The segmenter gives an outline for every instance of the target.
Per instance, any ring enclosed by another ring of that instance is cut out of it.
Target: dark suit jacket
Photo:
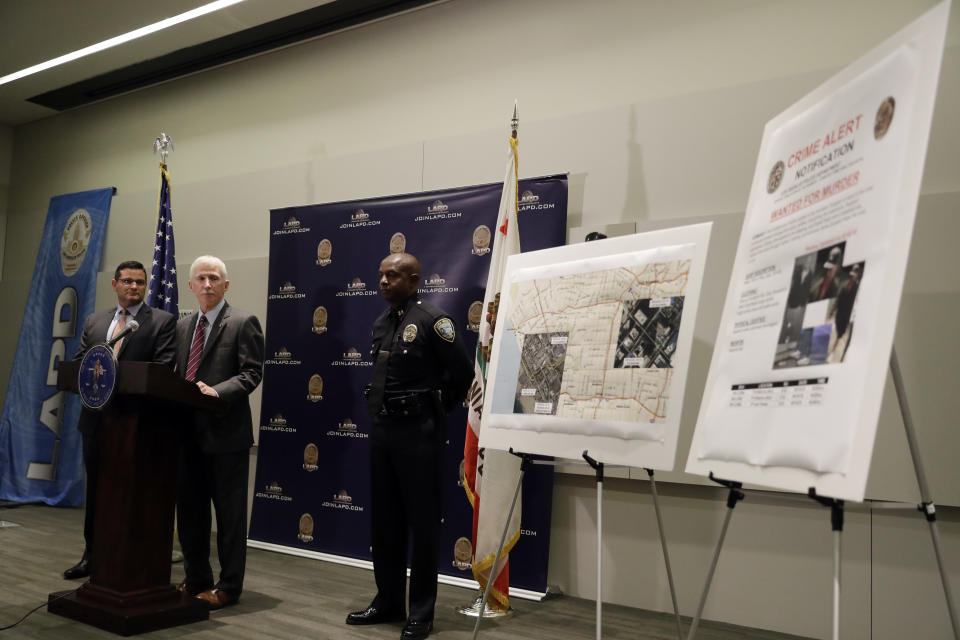
[[[119,361],[140,361],[153,362],[173,366],[176,354],[175,338],[176,318],[171,314],[143,303],[134,319],[141,325],[138,330],[124,338],[117,356]],[[86,318],[82,332],[80,346],[74,359],[79,359],[92,346],[106,341],[106,334],[116,312],[117,306],[109,309],[93,313]],[[78,424],[79,430],[83,433],[91,433],[100,422],[101,413],[83,409]]]
[[[197,441],[204,453],[223,453],[248,449],[253,443],[253,427],[248,396],[261,382],[264,356],[264,336],[257,316],[232,308],[226,302],[219,315],[212,325],[199,365],[196,379],[214,388],[228,406],[224,411],[216,412],[201,410],[195,411],[193,423]],[[176,369],[184,377],[198,314],[196,313],[177,322],[176,331],[177,358]]]

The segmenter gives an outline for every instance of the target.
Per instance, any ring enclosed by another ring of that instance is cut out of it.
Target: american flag
[[[173,225],[170,201],[170,181],[166,166],[161,164],[161,179],[158,203],[158,213],[154,241],[154,248],[150,278],[146,300],[150,306],[178,315],[178,295]]]

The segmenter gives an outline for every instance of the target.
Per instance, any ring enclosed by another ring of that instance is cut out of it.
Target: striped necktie
[[[126,309],[121,307],[120,312],[120,316],[116,324],[113,332],[111,336],[111,339],[120,334],[125,328],[127,315]],[[119,354],[120,348],[125,339],[126,338],[122,338],[114,344],[113,347],[115,354]]]
[[[207,319],[205,315],[201,314],[198,321],[194,337],[191,345],[185,379],[190,382],[195,381],[204,345],[205,339],[205,328],[207,324]]]

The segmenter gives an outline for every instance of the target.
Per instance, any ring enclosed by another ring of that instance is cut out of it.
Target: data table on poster
[[[808,407],[817,407],[823,404],[825,388],[830,378],[825,377],[761,382],[738,384],[731,387],[728,405],[731,408],[764,408],[768,407],[779,408],[790,407],[795,408]]]

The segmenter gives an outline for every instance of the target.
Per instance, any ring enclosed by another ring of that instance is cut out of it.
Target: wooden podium
[[[203,395],[196,386],[181,379],[167,366],[143,362],[120,362],[112,401],[103,409],[100,430],[101,453],[90,579],[75,592],[65,591],[48,594],[48,611],[125,636],[208,619],[208,608],[202,600],[179,593],[170,581],[177,470],[180,443],[179,429],[189,408],[218,409],[225,403],[218,398]],[[77,392],[79,361],[62,362],[58,371],[58,389]]]

